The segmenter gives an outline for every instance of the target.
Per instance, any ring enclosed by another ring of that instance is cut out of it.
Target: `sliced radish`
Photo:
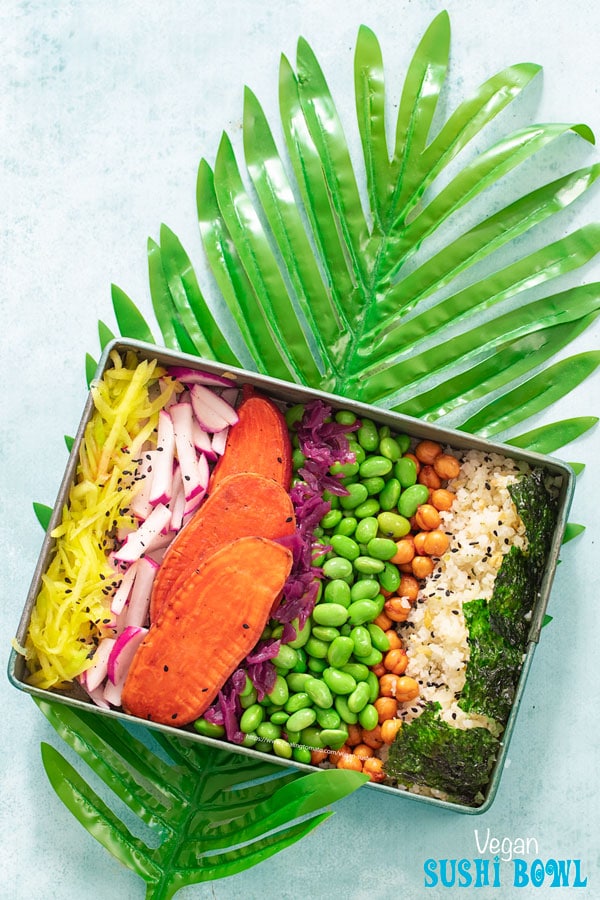
[[[202,488],[201,492],[186,500],[183,515],[184,517],[193,512],[200,506],[206,494],[210,478],[210,470],[208,461],[205,455],[201,455],[198,459],[199,482]]]
[[[238,414],[233,407],[210,389],[200,384],[194,384],[190,390],[191,401],[195,416],[203,428],[211,433],[220,431],[228,425],[236,424],[238,420]]]
[[[123,687],[133,659],[138,648],[149,629],[129,626],[122,633],[117,639],[109,660],[108,677],[103,693],[103,699],[113,706],[120,706]]]
[[[92,701],[99,707],[103,709],[110,709],[110,702],[104,697],[105,687],[102,683],[93,690],[89,690],[84,682],[80,678],[80,682],[83,689]]]
[[[180,530],[186,504],[184,490],[179,468],[177,467],[174,477],[174,482],[173,495],[169,507],[171,514],[171,522],[170,526],[172,531],[176,532]]]
[[[232,386],[235,382],[232,378],[190,368],[186,367],[173,366],[169,368],[169,374],[178,381],[184,384],[194,384],[224,386]]]
[[[141,557],[144,553],[162,545],[163,532],[169,528],[171,516],[170,510],[163,504],[157,504],[145,520],[136,531],[131,533],[121,547],[112,555],[114,560],[118,562],[132,563]]]
[[[213,435],[211,443],[214,452],[216,456],[221,456],[224,452],[230,425]]]
[[[138,519],[144,521],[152,510],[152,505],[150,502],[150,495],[152,488],[152,474],[154,462],[157,455],[156,449],[145,453],[138,467],[136,479],[137,487],[136,491],[129,505],[130,512]]]
[[[172,419],[168,412],[160,409],[158,417],[157,442],[152,475],[152,483],[149,498],[151,504],[162,503],[168,503],[172,493],[173,470],[175,447],[175,439]]]
[[[195,417],[192,422],[192,440],[197,451],[205,454],[210,461],[216,461],[216,454],[212,444],[211,435],[201,427],[201,426]]]
[[[195,495],[204,493],[206,488],[200,483],[200,474],[197,456],[192,437],[192,407],[187,403],[178,403],[171,408],[171,416],[173,424],[178,459],[184,486],[186,500],[192,499]]]
[[[90,693],[100,686],[107,676],[108,662],[112,651],[116,643],[116,639],[112,638],[104,638],[99,643],[94,654],[92,664],[86,671],[85,676],[85,690]]]
[[[145,556],[138,561],[135,580],[126,611],[125,620],[125,631],[129,627],[134,626],[141,627],[145,625],[147,620],[153,582],[160,564]]]

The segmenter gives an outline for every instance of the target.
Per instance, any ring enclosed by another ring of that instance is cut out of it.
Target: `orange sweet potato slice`
[[[278,481],[287,491],[290,487],[292,472],[292,450],[288,431],[284,416],[275,404],[267,398],[257,394],[252,394],[242,401],[238,410],[239,420],[229,431],[224,452],[213,470],[209,486],[209,491],[214,489],[217,484],[228,475],[244,471],[253,472]]]
[[[155,621],[163,604],[180,579],[188,576],[199,564],[204,557],[220,545],[245,536],[255,536],[273,539],[291,535],[295,528],[294,508],[288,494],[280,484],[273,480],[251,472],[244,472],[224,477],[209,495],[195,514],[171,543],[154,580],[150,609],[150,620]]]
[[[257,643],[268,619],[275,598],[282,590],[292,565],[292,552],[276,542],[256,537],[243,537],[222,546],[206,557],[190,576],[180,583],[170,596],[136,652],[124,685],[122,703],[125,712],[149,721],[176,726],[185,725],[202,715],[215,698],[225,682]]]

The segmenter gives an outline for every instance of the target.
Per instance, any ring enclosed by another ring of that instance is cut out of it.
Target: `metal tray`
[[[498,452],[511,459],[524,460],[532,466],[540,466],[562,479],[557,521],[539,597],[533,611],[527,648],[512,707],[482,803],[477,806],[469,806],[415,793],[384,784],[366,783],[369,789],[467,814],[480,814],[490,808],[496,794],[536,646],[539,639],[574,490],[575,477],[571,468],[560,460],[499,443],[492,442],[454,430],[440,428],[412,418],[320,391],[310,389],[248,371],[224,366],[198,357],[171,351],[138,341],[117,339],[105,347],[94,376],[99,379],[110,364],[110,353],[115,350],[121,353],[134,350],[141,359],[157,359],[161,365],[184,365],[218,374],[226,373],[236,379],[238,383],[252,385],[282,403],[304,403],[319,398],[336,408],[351,410],[357,415],[370,418],[380,425],[388,425],[392,431],[404,432],[415,438],[435,440],[458,450],[472,449]],[[54,546],[50,533],[59,522],[76,472],[80,444],[88,421],[94,411],[90,394],[84,408],[43,543],[16,635],[17,641],[23,643],[28,630],[31,613],[40,589],[42,576],[49,564]],[[26,682],[27,672],[24,658],[12,649],[8,665],[8,678],[15,687],[37,697],[67,704],[139,726],[141,721],[118,710],[103,710],[92,703],[77,685],[67,691],[51,691],[31,686]],[[144,723],[147,727],[213,746],[223,747],[255,759],[264,760],[264,753],[200,735],[189,727],[177,729],[157,724]],[[314,771],[314,767],[268,755],[271,762],[299,770]]]

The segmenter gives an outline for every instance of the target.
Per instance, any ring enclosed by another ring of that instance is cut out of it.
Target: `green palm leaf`
[[[211,279],[203,288],[180,241],[165,225],[148,246],[150,297],[162,339],[168,347],[361,400],[487,436],[509,431],[577,387],[599,364],[597,351],[554,359],[592,324],[600,311],[600,284],[582,284],[574,278],[600,251],[600,225],[588,224],[570,233],[558,226],[550,243],[539,238],[567,208],[581,200],[600,174],[600,164],[569,170],[567,133],[593,143],[590,128],[578,123],[534,123],[485,144],[486,129],[529,85],[541,67],[521,62],[490,77],[438,126],[440,93],[445,89],[450,45],[450,20],[445,12],[433,19],[408,66],[392,142],[386,132],[386,111],[394,101],[386,93],[382,53],[376,37],[366,26],[359,30],[354,67],[356,113],[365,174],[353,165],[353,153],[322,69],[306,40],[299,40],[295,67],[282,56],[279,74],[279,123],[272,129],[256,96],[245,91],[241,152],[224,134],[213,165],[201,160],[195,188],[199,231]],[[108,718],[42,704],[42,709],[63,738],[160,841],[156,849],[137,838],[55,749],[44,748],[44,763],[55,789],[80,821],[107,849],[148,882],[148,897],[170,897],[182,886],[243,870],[302,837],[324,818],[317,810],[359,785],[350,773],[319,772],[304,779],[271,765],[160,734],[156,738],[172,763],[165,763],[142,741]],[[509,438],[514,445],[550,453],[589,431],[597,418],[588,416],[547,425]],[[565,171],[518,194],[520,167],[552,146],[564,149]],[[113,287],[113,306],[120,334],[153,342],[152,331],[139,310],[120,289]],[[486,198],[490,201],[486,216],[473,211]],[[102,323],[98,329],[102,346],[111,333]],[[565,540],[581,532],[582,526],[570,525]],[[37,516],[47,524],[47,509],[39,505]]]

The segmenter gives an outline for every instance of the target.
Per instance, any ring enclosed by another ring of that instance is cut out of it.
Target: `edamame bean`
[[[341,635],[332,641],[328,648],[327,659],[330,665],[337,669],[348,662],[354,650],[354,644],[352,640],[349,636],[343,636]]]
[[[243,709],[247,709],[248,708],[257,702],[257,692],[253,685],[252,688],[248,693],[244,695],[240,695],[240,704]]]
[[[297,448],[292,451],[292,466],[295,472],[296,471],[304,466],[306,461],[306,458],[300,449]]]
[[[292,747],[292,759],[296,762],[303,764],[310,765],[311,761],[311,752],[309,748],[305,747],[297,746]]]
[[[363,462],[366,457],[365,451],[362,447],[357,441],[352,438],[350,438],[348,442],[348,449],[350,453],[354,456],[355,460],[359,465]]]
[[[354,643],[354,654],[358,657],[366,657],[372,652],[372,645],[370,635],[367,629],[363,625],[359,625],[353,628],[350,636]]]
[[[356,461],[343,463],[337,461],[331,465],[330,470],[331,474],[336,475],[340,474],[345,478],[351,478],[359,473],[359,465]]]
[[[372,646],[385,654],[390,648],[390,643],[388,638],[382,628],[370,621],[366,626],[371,639]]]
[[[372,703],[367,703],[358,714],[358,720],[360,724],[365,730],[370,731],[374,729],[378,724],[378,713],[376,708]]]
[[[409,520],[402,516],[390,511],[383,511],[377,517],[378,529],[381,534],[387,538],[397,540],[409,534],[411,528]]]
[[[258,740],[258,739],[255,733],[245,734],[240,746],[247,748],[251,748],[255,746]]]
[[[296,694],[304,691],[304,686],[311,675],[307,673],[290,673],[285,676],[290,693]]]
[[[273,751],[275,755],[281,758],[288,759],[292,759],[292,748],[291,744],[287,741],[281,738],[276,738],[273,742]]]
[[[396,462],[401,457],[402,453],[401,446],[395,438],[391,436],[385,436],[381,438],[379,446],[379,453],[383,456],[390,459],[392,462]]]
[[[366,458],[364,462],[360,464],[358,471],[361,479],[364,479],[376,476],[382,477],[388,474],[392,471],[393,465],[392,460],[383,456],[374,455]]]
[[[346,559],[352,561],[360,555],[360,551],[358,543],[351,537],[334,533],[331,538],[330,543],[334,551],[338,556]]]
[[[344,624],[348,617],[348,612],[346,606],[338,603],[330,602],[315,605],[313,610],[312,617],[315,623],[320,626],[339,626]],[[348,587],[348,593],[350,597],[350,590]],[[338,635],[334,635],[332,639],[333,640]]]
[[[365,683],[369,685],[369,703],[374,704],[377,699],[379,695],[380,687],[378,678],[372,670],[369,670],[369,674],[367,678]]]
[[[354,535],[354,540],[360,544],[367,544],[368,541],[376,537],[379,529],[378,519],[374,517],[363,517],[358,523]]]
[[[351,604],[347,611],[348,613],[348,621],[352,626],[361,625],[376,618],[378,614],[376,603],[372,600],[365,599],[359,600]]]
[[[375,423],[371,420],[364,417],[361,421],[361,425],[355,433],[358,442],[363,449],[368,452],[373,452],[378,448],[379,442],[379,435]]]
[[[204,718],[200,718],[194,722],[194,729],[200,734],[207,737],[220,738],[226,735],[224,726],[215,724],[208,721]]]
[[[372,577],[359,578],[350,588],[350,594],[351,602],[353,602],[364,599],[374,599],[379,592],[379,583],[373,575]]]
[[[239,697],[246,697],[251,693],[254,688],[252,681],[246,673],[246,679],[244,687],[239,693]]]
[[[302,731],[299,739],[302,744],[315,749],[322,749],[324,746],[320,736],[320,729],[310,726]]]
[[[289,717],[289,713],[284,710],[277,710],[269,716],[270,720],[273,724],[280,725],[284,725]]]
[[[363,479],[362,483],[364,484],[367,489],[369,497],[380,494],[384,490],[386,483],[382,477],[378,476],[373,476],[368,478]]]
[[[415,484],[417,480],[417,468],[413,459],[404,456],[395,463],[394,470],[395,477],[397,478],[400,483],[401,487],[405,489]]]
[[[320,526],[325,530],[329,530],[334,528],[338,525],[342,518],[342,513],[340,509],[330,509],[322,518],[320,521]]]
[[[333,698],[327,683],[323,680],[315,678],[311,678],[305,685],[305,691],[309,696],[315,705],[321,708],[330,708],[333,704]]]
[[[325,561],[323,565],[323,573],[328,578],[346,580],[353,578],[353,563],[349,560],[338,556],[334,556]]]
[[[330,644],[334,639],[340,635],[339,631],[336,627],[321,625],[313,625],[312,632],[312,636],[317,639]]]
[[[350,605],[351,599],[351,588],[347,581],[339,579],[335,579],[326,583],[323,593],[323,599],[329,605],[339,605],[346,608]],[[320,605],[325,604],[317,604],[316,608]]]
[[[298,661],[291,671],[296,672],[306,672],[307,664],[307,655],[303,648],[301,647],[296,650]]]
[[[348,735],[346,731],[339,729],[328,728],[322,730],[320,734],[320,739],[324,747],[329,747],[334,750],[339,749],[345,742]]]
[[[327,660],[324,658],[310,657],[308,660],[307,666],[310,674],[314,676],[315,675],[320,675],[324,670],[327,666]]]
[[[260,705],[255,703],[244,711],[240,719],[240,731],[247,733],[255,732],[260,724],[263,722],[265,713],[263,707]]]
[[[308,694],[304,691],[299,691],[299,692],[291,694],[285,704],[284,710],[290,715],[302,709],[312,706],[312,701]]]
[[[279,649],[277,656],[273,658],[272,663],[280,669],[292,669],[296,664],[298,660],[298,657],[294,649],[288,644],[282,644]]]
[[[257,736],[265,741],[272,742],[281,736],[281,727],[272,723],[272,722],[263,721],[255,730]]]
[[[371,574],[376,575],[384,571],[384,561],[361,555],[351,564],[357,572],[364,574]]]
[[[305,646],[308,656],[317,659],[325,659],[327,655],[328,643],[315,637],[312,634]],[[310,661],[309,659],[308,664],[310,669]]]
[[[350,674],[333,667],[327,667],[323,673],[323,679],[332,692],[337,695],[342,695],[349,694],[356,688],[356,681]]]
[[[297,711],[290,716],[286,723],[286,732],[289,738],[290,731],[295,732],[301,732],[313,724],[316,720],[316,711],[311,707],[305,707]]]
[[[347,724],[356,724],[358,721],[358,715],[349,710],[346,697],[341,695],[337,695],[334,700],[334,705],[343,722]]]
[[[414,515],[419,505],[427,502],[429,495],[429,490],[426,485],[418,484],[414,484],[402,492],[398,505],[398,509],[399,513],[409,519]]]
[[[383,656],[382,652],[376,649],[377,648],[372,648],[371,652],[366,656],[361,658],[361,662],[362,662],[369,667],[377,665],[382,662]]]
[[[353,535],[357,526],[357,520],[355,516],[349,515],[345,515],[335,528],[333,533],[349,536]]]
[[[395,542],[388,538],[377,538],[377,537],[368,542],[367,549],[368,555],[372,558],[378,560],[387,561],[393,557],[397,552],[397,548]]]
[[[401,575],[399,570],[395,564],[388,561],[385,563],[383,571],[378,576],[378,580],[381,588],[389,593],[395,593],[399,586],[400,585]]]
[[[364,708],[369,701],[370,691],[370,686],[367,680],[358,683],[354,691],[348,698],[348,707],[351,712],[358,713]]]
[[[399,480],[397,478],[391,477],[386,483],[379,495],[379,502],[382,510],[387,511],[393,510],[397,506],[401,492],[401,488]]]
[[[369,670],[367,666],[363,663],[353,662],[354,663],[349,663],[342,667],[342,671],[352,675],[356,682],[364,681],[368,678]]]
[[[380,511],[380,503],[374,498],[370,498],[356,507],[355,506],[354,513],[358,519],[375,516]]]
[[[317,722],[320,727],[324,729],[332,728],[336,729],[340,726],[341,718],[334,708],[323,709],[319,707],[316,711],[317,717]]]
[[[348,494],[340,497],[340,506],[346,510],[353,510],[358,506],[366,501],[368,496],[367,489],[359,482],[350,484],[347,487]]]
[[[339,424],[350,426],[356,422],[356,416],[353,412],[346,410],[339,410],[334,414],[335,421]]]
[[[273,705],[278,706],[283,706],[286,702],[289,696],[289,689],[285,678],[278,674],[276,677],[273,687],[268,693],[267,695]]]

